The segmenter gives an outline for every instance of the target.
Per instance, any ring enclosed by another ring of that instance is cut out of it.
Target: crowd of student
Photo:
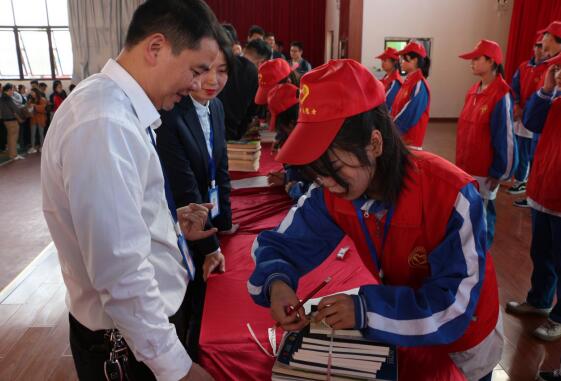
[[[47,98],[48,84],[33,79],[30,83],[31,87],[28,91],[25,85],[21,84],[16,87],[10,83],[0,84],[0,152],[7,152],[10,161],[26,159],[21,154],[32,154],[40,152],[50,120],[67,95],[60,80],[53,81],[53,91]],[[68,91],[71,92],[76,85],[71,84]]]
[[[430,112],[429,58],[423,45],[413,40],[400,51],[388,49],[379,56],[388,75],[379,82],[366,67],[351,59],[333,60],[314,69],[302,56],[302,43],[292,41],[287,61],[273,35],[253,25],[243,49],[232,24],[220,25],[204,1],[148,0],[134,13],[123,50],[116,60],[109,60],[101,73],[84,80],[55,113],[42,157],[43,210],[58,253],[68,292],[71,349],[80,379],[101,379],[113,346],[104,339],[108,329],[119,328],[130,350],[126,367],[134,379],[209,380],[210,376],[196,364],[206,281],[211,273],[227,271],[227,262],[220,244],[221,236],[235,234],[238,227],[232,223],[226,141],[251,136],[264,118],[276,132],[274,154],[285,170],[269,174],[269,183],[283,186],[296,203],[278,228],[259,234],[250,252],[257,265],[246,286],[256,303],[270,307],[273,318],[286,330],[300,329],[307,324],[303,309],[289,315],[286,307],[299,303],[295,292],[301,277],[321,264],[347,234],[353,241],[365,267],[380,283],[361,287],[358,295],[334,295],[321,300],[316,318],[336,329],[357,328],[366,336],[400,346],[400,378],[420,380],[452,379],[489,380],[502,354],[503,336],[494,264],[489,252],[494,236],[496,194],[500,183],[517,175],[511,191],[519,192],[527,181],[527,201],[532,210],[532,288],[525,303],[508,303],[508,312],[549,315],[549,320],[536,330],[536,336],[549,341],[561,337],[561,306],[552,307],[561,255],[561,201],[556,183],[561,176],[559,119],[561,111],[555,79],[561,55],[561,22],[555,22],[540,33],[543,55],[521,65],[511,88],[503,78],[501,48],[493,41],[483,40],[461,58],[469,60],[477,81],[469,91],[458,123],[456,165],[422,149]],[[525,128],[535,133],[533,144],[515,138]],[[4,124],[18,111],[17,105],[6,102]],[[557,380],[558,372],[542,373],[542,380]],[[527,160],[526,168],[516,172],[519,160]],[[41,103],[41,93],[29,101]]]

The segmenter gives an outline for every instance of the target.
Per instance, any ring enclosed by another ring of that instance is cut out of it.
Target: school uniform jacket
[[[400,89],[403,83],[403,79],[400,74],[398,70],[394,70],[390,75],[385,75],[381,80],[381,81],[385,88],[386,98],[386,102],[387,108],[391,111],[392,106],[396,96]]]
[[[208,190],[210,185],[209,158],[205,137],[194,105],[190,97],[186,96],[170,111],[161,111],[162,125],[157,131],[157,146],[159,155],[172,191],[175,203],[178,208],[191,203],[200,203],[209,202]],[[214,135],[213,157],[216,165],[216,184],[219,190],[219,200],[220,214],[215,218],[211,220],[209,215],[206,228],[216,227],[220,230],[227,230],[231,229],[230,183],[225,135],[224,118],[224,112],[220,100],[216,98],[211,101],[209,106],[211,123]],[[195,253],[210,254],[219,248],[218,238],[214,235],[206,239],[189,242]]]
[[[521,108],[525,107],[526,102],[532,94],[539,90],[541,79],[547,70],[548,66],[543,63],[545,62],[536,63],[534,58],[522,63],[513,76],[512,81],[512,91],[515,103],[517,103]]]
[[[429,118],[430,102],[430,88],[420,69],[408,75],[396,95],[391,110],[391,114],[397,127],[398,127],[406,144],[418,148],[422,147]]]
[[[439,346],[436,351],[458,352],[474,347],[490,334],[496,326],[499,312],[497,285],[492,259],[486,252],[485,225],[482,200],[471,177],[440,157],[421,151],[411,156],[411,165],[407,171],[405,183],[394,209],[383,252],[377,225],[384,226],[388,213],[378,221],[377,215],[384,212],[385,206],[375,201],[365,222],[381,259],[381,268],[384,274],[383,284],[362,286],[358,296],[354,296],[356,325],[367,337],[402,346]],[[269,288],[273,280],[281,279],[296,290],[300,278],[323,262],[345,235],[349,235],[356,246],[364,266],[376,276],[379,271],[371,255],[355,209],[370,201],[363,199],[351,202],[336,197],[321,187],[313,187],[291,210],[277,229],[260,233],[251,249],[256,267],[248,282],[248,290],[256,304],[269,306]]]
[[[485,89],[478,93],[480,82],[476,83],[468,92],[465,99],[465,103],[459,118],[457,132],[456,159],[456,165],[473,176],[484,177],[490,176],[502,180],[510,178],[517,165],[517,146],[515,142],[513,123],[513,113],[512,100],[509,86],[500,75]]]
[[[561,93],[556,91],[552,94],[547,94],[540,90],[531,96],[526,105],[523,118],[525,124],[529,130],[542,134],[537,144],[533,162],[530,172],[526,191],[529,204],[534,209],[561,217],[561,97]]]

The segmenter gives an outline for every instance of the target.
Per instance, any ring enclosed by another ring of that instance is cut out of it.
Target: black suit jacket
[[[208,171],[209,157],[203,131],[192,99],[188,96],[183,98],[171,111],[161,111],[162,126],[156,130],[157,134],[157,149],[171,187],[175,203],[178,208],[191,203],[198,203],[209,202],[208,190],[210,183],[210,175]],[[225,137],[224,114],[222,103],[216,98],[210,102],[209,108],[214,137],[213,156],[216,167],[216,184],[219,190],[219,199],[220,215],[211,220],[209,215],[206,228],[216,227],[220,230],[229,230],[232,224],[231,217],[230,194],[231,188],[228,167],[227,149]],[[188,242],[196,254],[204,255],[214,252],[219,246],[218,239],[215,235],[206,239]]]

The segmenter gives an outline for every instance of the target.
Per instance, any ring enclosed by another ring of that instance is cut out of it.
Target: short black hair
[[[264,36],[265,40],[266,39],[270,37],[275,37],[275,34],[272,32],[267,32]]]
[[[292,41],[290,45],[292,48],[293,46],[298,48],[298,49],[302,51],[304,50],[303,45],[303,43],[299,41]]]
[[[31,85],[35,84],[38,85],[39,84],[38,80],[31,80],[30,83]]]
[[[225,31],[229,34],[229,36],[233,43],[236,43],[238,40],[239,42],[237,32],[235,28],[232,24],[228,23],[223,23],[222,26]]]
[[[268,44],[264,41],[260,39],[256,39],[251,41],[246,45],[246,50],[251,50],[255,51],[256,54],[265,59],[269,59],[272,53],[272,50]]]
[[[252,36],[254,34],[258,34],[263,36],[265,33],[264,29],[261,27],[257,25],[253,25],[249,28],[248,35],[248,36]]]
[[[276,118],[276,122],[275,127],[277,131],[277,135],[278,147],[282,147],[295,127],[298,119],[299,113],[299,103],[295,104],[286,110],[278,114]]]
[[[39,87],[48,87],[47,83],[43,82],[40,82],[39,85]]]
[[[368,190],[381,195],[383,203],[395,204],[404,186],[407,170],[410,163],[410,152],[407,148],[394,124],[385,104],[382,104],[368,111],[347,118],[328,149],[320,158],[310,164],[302,167],[302,172],[309,180],[314,181],[319,176],[331,177],[340,185],[348,190],[350,185],[339,176],[329,156],[330,151],[337,149],[353,153],[357,158],[361,166],[368,166],[372,165],[367,157],[366,146],[370,143],[373,130],[379,130],[382,137],[382,154],[376,160],[374,179]]]
[[[205,2],[201,0],[147,0],[135,10],[126,35],[125,46],[128,50],[150,35],[156,33],[162,33],[170,43],[174,54],[178,54],[185,49],[190,49],[194,50],[199,48],[201,39],[206,37],[216,39],[217,21],[215,15]]]

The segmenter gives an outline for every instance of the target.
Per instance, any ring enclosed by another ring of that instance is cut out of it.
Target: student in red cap
[[[405,142],[413,149],[420,150],[422,147],[429,118],[430,100],[430,89],[426,79],[429,75],[430,63],[430,59],[421,43],[411,42],[403,49],[397,53],[402,57],[401,68],[408,74],[396,96],[392,106],[391,112],[394,122],[401,133]]]
[[[397,94],[403,83],[403,79],[400,74],[399,56],[396,49],[388,47],[384,52],[376,57],[382,60],[382,69],[387,73],[381,80],[381,81],[385,88],[386,96],[386,104],[389,110],[391,110],[392,105]]]
[[[259,86],[255,96],[255,103],[258,105],[266,105],[269,92],[271,89],[280,83],[289,81],[288,78],[291,72],[291,68],[286,60],[280,58],[276,58],[265,62],[260,66],[258,70]]]
[[[547,71],[543,87],[528,100],[523,117],[524,124],[530,130],[541,135],[537,145],[527,187],[527,198],[532,211],[532,231],[531,256],[533,267],[531,279],[531,287],[525,302],[508,302],[506,311],[519,314],[530,314],[549,317],[548,321],[534,330],[534,336],[546,341],[552,341],[561,338],[561,304],[558,300],[553,306],[554,295],[561,296],[561,266],[561,200],[560,183],[561,175],[561,118],[561,89],[556,88],[555,76],[560,67],[553,65]]]
[[[527,180],[535,146],[534,137],[537,143],[538,135],[534,136],[534,133],[525,128],[522,122],[522,116],[526,102],[530,96],[540,88],[540,80],[547,69],[547,65],[544,64],[544,53],[542,41],[543,37],[540,33],[533,47],[533,57],[529,60],[522,63],[513,75],[511,87],[514,97],[514,127],[518,149],[519,157],[519,161],[518,166],[514,174],[514,184],[506,191],[511,194],[521,194],[525,193]],[[528,207],[526,198],[513,201],[513,205],[520,207]]]
[[[502,65],[502,52],[500,47],[496,42],[488,40],[480,40],[473,51],[458,56],[471,62],[471,67],[473,74],[481,78],[468,92],[465,99],[465,103],[458,121],[456,149],[456,165],[464,170],[475,178],[479,185],[479,191],[484,201],[487,226],[487,247],[490,248],[494,237],[496,218],[495,201],[500,182],[509,179],[516,168],[518,155],[514,134],[513,117],[513,103],[509,85],[503,79],[504,71]]]
[[[472,178],[446,160],[427,152],[410,152],[401,139],[386,109],[384,87],[365,67],[353,60],[333,60],[303,76],[300,89],[300,113],[297,125],[279,152],[276,160],[301,167],[319,186],[312,186],[276,229],[260,233],[251,251],[257,265],[248,282],[248,290],[256,303],[270,307],[272,315],[285,330],[299,330],[308,323],[306,319],[298,320],[298,314],[286,315],[285,307],[299,303],[295,292],[300,278],[323,262],[346,235],[352,239],[366,269],[379,279],[379,284],[363,285],[356,296],[341,294],[323,298],[318,306],[317,320],[323,320],[335,329],[359,328],[366,337],[399,345],[399,380],[487,380],[501,356],[503,341],[498,304],[498,293],[492,258],[487,255],[483,203]]]
[[[290,83],[276,85],[269,93],[268,100],[269,110],[271,113],[270,126],[277,131],[275,139],[279,148],[283,145],[296,125],[299,111],[298,102],[298,88]],[[289,196],[292,200],[297,201],[301,196],[307,192],[311,182],[302,176],[298,168],[289,165],[285,165],[284,171],[274,173],[269,175],[269,181],[271,185],[282,185]]]

